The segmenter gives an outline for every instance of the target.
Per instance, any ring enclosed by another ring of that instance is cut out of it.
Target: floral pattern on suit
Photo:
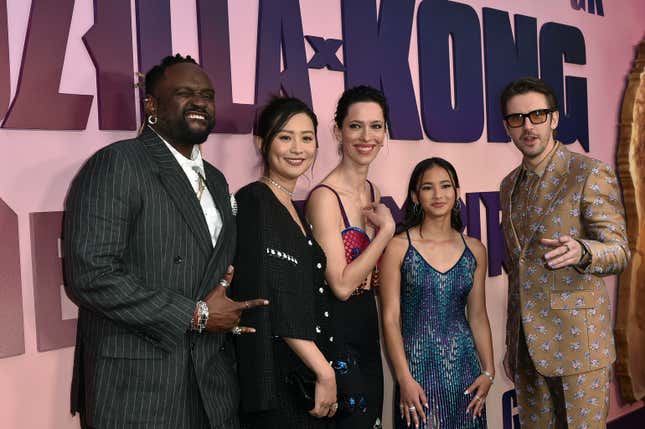
[[[500,189],[502,209],[502,225],[509,262],[507,345],[511,367],[516,363],[520,323],[524,330],[528,352],[538,372],[544,376],[551,377],[577,374],[606,367],[616,360],[610,313],[610,302],[602,276],[619,273],[626,265],[629,257],[624,214],[619,185],[612,168],[603,162],[569,151],[559,142],[546,168],[532,198],[523,210],[513,207],[511,198],[522,170],[521,165],[503,179]],[[550,249],[540,243],[541,238],[555,239],[566,234],[580,241],[591,254],[591,262],[583,269],[571,266],[555,270],[550,269],[543,256]],[[525,213],[529,231],[521,243],[514,225],[519,212]]]

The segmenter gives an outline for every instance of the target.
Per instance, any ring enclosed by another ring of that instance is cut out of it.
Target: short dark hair
[[[268,156],[272,142],[275,137],[284,127],[287,122],[296,114],[303,113],[307,115],[313,123],[316,142],[316,147],[318,147],[317,131],[318,121],[316,115],[308,105],[299,99],[294,97],[274,96],[269,101],[262,109],[258,117],[254,132],[262,141],[260,149],[260,154],[262,158],[265,171],[268,174]]]
[[[198,65],[196,61],[189,55],[185,56],[178,54],[174,56],[167,56],[162,60],[160,64],[154,66],[145,74],[145,93],[155,96],[156,94],[156,89],[159,82],[163,77],[165,70],[170,66],[181,63],[188,63]]]
[[[504,116],[508,113],[506,107],[509,100],[514,96],[524,94],[531,92],[535,92],[543,94],[546,98],[550,109],[558,109],[558,101],[554,91],[545,81],[534,77],[523,77],[510,83],[505,87],[500,96],[501,108],[502,113]]]
[[[359,102],[375,102],[381,107],[386,126],[389,121],[389,108],[384,94],[379,90],[367,85],[359,85],[345,90],[338,101],[335,113],[334,120],[338,128],[342,128],[343,122],[347,115],[349,107],[353,104]]]
[[[424,215],[423,209],[415,208],[415,204],[412,199],[412,193],[418,193],[421,179],[426,171],[436,166],[444,169],[448,173],[454,188],[456,200],[455,204],[451,210],[451,225],[453,229],[461,232],[463,228],[463,222],[461,218],[461,214],[460,203],[458,203],[457,190],[460,187],[458,177],[454,166],[448,161],[442,158],[436,157],[432,157],[419,162],[413,169],[409,182],[406,199],[403,206],[404,216],[404,220],[399,225],[397,229],[400,232],[408,230],[413,227],[422,223]]]

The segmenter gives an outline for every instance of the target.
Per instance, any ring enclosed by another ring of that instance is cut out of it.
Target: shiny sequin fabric
[[[473,286],[474,273],[477,265],[474,256],[466,245],[460,259],[446,272],[439,272],[428,263],[412,244],[408,235],[409,245],[401,267],[401,319],[404,348],[412,376],[422,387],[427,395],[429,408],[427,425],[420,424],[419,428],[444,428],[455,429],[486,428],[486,411],[473,421],[472,414],[466,414],[467,406],[474,394],[465,395],[463,391],[482,373],[470,328],[465,316],[467,297]],[[396,428],[407,428],[405,420],[400,417],[398,390],[395,404]]]

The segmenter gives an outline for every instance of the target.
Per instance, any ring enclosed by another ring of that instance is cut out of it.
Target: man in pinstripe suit
[[[64,226],[64,260],[67,292],[79,306],[78,327],[70,410],[80,413],[83,428],[237,428],[238,391],[234,355],[227,332],[248,333],[254,330],[237,326],[242,310],[269,303],[260,299],[237,303],[226,297],[225,289],[233,274],[228,268],[234,256],[236,227],[227,182],[219,170],[202,160],[197,144],[204,142],[214,126],[213,88],[208,77],[191,58],[178,56],[167,58],[147,74],[145,107],[148,124],[137,138],[114,143],[96,153],[83,167],[73,182],[67,198]]]

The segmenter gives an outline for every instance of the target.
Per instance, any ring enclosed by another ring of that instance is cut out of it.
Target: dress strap
[[[375,202],[375,193],[373,184],[368,180],[367,181],[367,182],[370,188],[371,201],[374,202]]]
[[[331,187],[325,184],[320,184],[316,186],[310,191],[310,194],[317,189],[322,187],[326,188],[332,192],[333,192],[336,197],[337,198],[340,210],[345,225],[345,229],[350,227],[349,221],[340,197],[338,193]]]
[[[406,234],[409,245],[413,244],[411,242],[411,238],[409,233],[409,229],[406,229]]]

